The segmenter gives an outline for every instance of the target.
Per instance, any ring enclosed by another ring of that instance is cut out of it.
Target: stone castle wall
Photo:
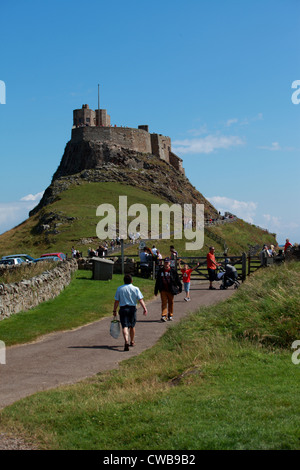
[[[158,134],[152,134],[141,128],[105,127],[101,127],[85,126],[85,127],[72,128],[72,137],[71,142],[75,144],[84,141],[106,143],[124,148],[141,153],[152,154],[172,165],[177,170],[184,174],[182,166],[182,161],[178,156],[171,152],[171,140],[169,137]]]
[[[169,163],[170,163],[171,140],[170,138],[159,134],[151,134],[151,139],[152,153],[162,159]]]
[[[185,172],[185,171],[182,165],[182,160],[177,157],[178,156],[173,153],[174,152],[170,152],[169,157],[169,161],[170,163],[175,169],[184,174]]]
[[[75,142],[84,140],[98,142],[105,142],[111,144],[119,145],[120,147],[127,148],[134,151],[144,153],[152,153],[150,134],[144,130],[131,128],[93,127],[86,126],[72,129],[72,141]]]
[[[22,311],[26,311],[36,306],[45,301],[55,298],[71,281],[72,273],[76,271],[78,267],[76,260],[70,260],[58,264],[58,266],[50,271],[46,271],[40,275],[30,279],[10,284],[0,284],[0,320]]]

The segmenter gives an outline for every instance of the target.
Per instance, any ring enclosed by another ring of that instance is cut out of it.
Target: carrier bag
[[[110,327],[110,334],[113,338],[118,339],[118,338],[120,334],[120,321],[115,319],[114,318],[111,322]]]

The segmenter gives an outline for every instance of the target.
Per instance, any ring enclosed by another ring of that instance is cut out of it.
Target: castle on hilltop
[[[184,170],[182,164],[182,159],[172,152],[171,147],[171,140],[169,137],[154,133],[149,133],[148,125],[139,125],[138,128],[134,128],[111,126],[111,122],[110,117],[104,109],[91,110],[88,105],[84,104],[81,109],[75,109],[73,113],[72,142],[86,140],[98,142],[103,142],[114,145],[141,153],[152,154],[165,161],[181,173],[184,174]]]

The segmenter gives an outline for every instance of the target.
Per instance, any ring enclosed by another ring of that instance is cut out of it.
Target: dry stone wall
[[[72,277],[72,273],[76,271],[78,267],[76,260],[70,260],[59,263],[57,267],[49,271],[46,271],[40,275],[27,280],[23,280],[19,282],[8,284],[0,284],[0,321],[8,317],[21,311],[26,311],[36,306],[45,301],[55,298],[70,282]]]

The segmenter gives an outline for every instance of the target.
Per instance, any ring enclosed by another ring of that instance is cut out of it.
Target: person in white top
[[[151,250],[152,254],[156,256],[157,254],[157,248],[155,246],[154,244]]]

